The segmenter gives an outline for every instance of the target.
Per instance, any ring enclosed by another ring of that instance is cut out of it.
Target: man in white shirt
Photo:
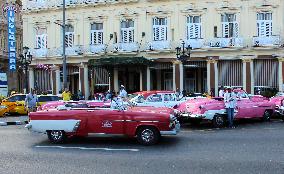
[[[124,86],[122,85],[121,85],[119,93],[119,97],[123,98],[123,99],[127,98],[127,93]]]
[[[226,108],[228,116],[229,126],[231,128],[235,128],[233,124],[234,114],[234,110],[236,106],[237,102],[236,98],[236,94],[234,92],[233,93],[231,88],[228,88],[226,93],[224,95],[225,108]]]
[[[224,87],[222,85],[219,91],[219,97],[222,97],[223,99],[225,92]]]

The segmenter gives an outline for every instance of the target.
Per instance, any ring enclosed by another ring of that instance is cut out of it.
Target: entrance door
[[[164,77],[164,89],[167,90],[173,90],[173,73],[171,72],[165,72],[164,75],[165,79]]]

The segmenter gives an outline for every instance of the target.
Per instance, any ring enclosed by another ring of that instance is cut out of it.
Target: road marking
[[[80,147],[73,147],[57,146],[34,146],[37,148],[52,148],[67,149],[72,149],[87,150],[97,150],[112,151],[126,151],[137,152],[140,150],[138,149],[121,149],[105,148],[96,148]]]

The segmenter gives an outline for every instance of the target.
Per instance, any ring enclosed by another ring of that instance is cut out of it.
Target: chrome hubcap
[[[51,135],[54,140],[58,140],[62,138],[63,134],[62,131],[51,131]]]
[[[216,118],[216,122],[218,125],[222,125],[223,123],[223,118],[219,116],[217,117]]]
[[[153,131],[149,129],[146,129],[142,131],[141,136],[143,141],[145,142],[149,142],[153,140],[154,138],[154,132]]]

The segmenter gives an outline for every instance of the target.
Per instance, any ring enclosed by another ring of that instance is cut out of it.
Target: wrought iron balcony
[[[139,46],[137,42],[131,42],[129,43],[118,43],[113,45],[114,51],[115,52],[137,52],[139,50]]]
[[[32,52],[33,57],[37,58],[41,58],[49,56],[48,55],[48,49],[46,48],[42,48],[38,49],[36,48],[31,50]]]
[[[169,41],[152,41],[148,43],[146,47],[146,50],[152,50],[150,51],[158,50],[162,51],[163,50],[167,50],[171,49],[171,42]]]
[[[61,0],[60,1],[56,0],[41,1],[31,0],[30,1],[26,1],[26,2],[27,3],[23,4],[23,9],[26,10],[38,10],[43,9],[60,7],[63,5]],[[116,3],[123,2],[121,3],[131,2],[135,2],[139,0],[66,0],[66,6],[81,5],[86,5],[91,4],[89,5],[94,5],[102,3],[102,4],[109,3]]]
[[[204,47],[204,39],[198,38],[194,39],[190,39],[185,41],[186,47],[189,45],[193,48],[191,49],[198,49]]]
[[[274,36],[262,37],[253,37],[253,46],[257,47],[260,46],[258,47],[265,46],[279,46],[280,44],[280,36],[278,35],[272,35]]]
[[[209,41],[207,46],[212,48],[216,47],[214,48],[220,48],[237,47],[243,47],[243,38],[215,38]]]
[[[84,51],[82,46],[74,46],[72,47],[66,47],[65,54],[68,56],[76,56],[81,55],[85,52]],[[49,54],[50,57],[62,56],[63,52],[63,48],[61,47],[57,48],[50,49]]]
[[[89,49],[86,50],[86,53],[96,54],[105,52],[106,46],[105,44],[101,44],[97,45],[91,45],[90,44]]]

